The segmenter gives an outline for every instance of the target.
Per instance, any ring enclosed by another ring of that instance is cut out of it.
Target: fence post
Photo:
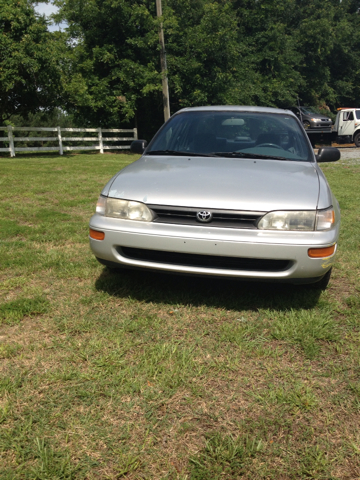
[[[138,138],[138,133],[137,128],[135,128],[133,129],[134,133],[134,140],[137,140]]]
[[[102,154],[104,153],[103,146],[102,132],[101,128],[98,128],[98,135],[99,141],[100,153]]]
[[[10,155],[11,157],[15,157],[14,139],[13,138],[13,130],[12,132],[13,127],[10,125],[7,126],[8,134],[10,149]]]
[[[61,138],[61,128],[59,125],[57,128],[58,135],[59,147],[59,154],[62,155],[63,155],[62,136]]]

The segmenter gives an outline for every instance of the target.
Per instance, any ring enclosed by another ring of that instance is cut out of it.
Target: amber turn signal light
[[[308,250],[308,253],[309,257],[314,258],[322,258],[331,256],[335,251],[336,245],[336,244],[332,245],[333,246],[322,248],[312,248]]]
[[[103,232],[94,230],[90,228],[89,234],[91,238],[98,240],[103,240],[105,237],[105,233]]]

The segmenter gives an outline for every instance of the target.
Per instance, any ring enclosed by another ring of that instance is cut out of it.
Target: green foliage
[[[258,452],[262,450],[262,441],[255,438],[241,437],[234,438],[230,435],[222,436],[219,432],[210,434],[203,450],[189,459],[191,467],[191,478],[195,480],[205,480],[209,479],[218,480],[225,478],[237,478],[246,473],[246,465],[253,456]]]
[[[155,2],[148,0],[127,1],[123,0],[55,0],[60,12],[55,17],[57,21],[65,20],[68,25],[67,33],[48,32],[46,18],[36,15],[31,0],[0,0],[0,95],[2,100],[0,110],[2,122],[44,122],[48,122],[47,112],[58,106],[57,117],[67,111],[67,126],[133,127],[138,126],[140,137],[150,139],[163,122],[162,94],[158,31],[161,20],[164,27],[167,58],[171,113],[188,106],[230,104],[287,107],[295,104],[299,97],[302,104],[318,107],[327,115],[339,106],[353,106],[359,103],[360,27],[359,0],[263,0],[255,2],[251,0],[163,0],[163,18],[157,19]]]
[[[10,324],[17,323],[22,320],[26,316],[34,316],[45,313],[47,309],[49,303],[44,297],[38,296],[34,298],[20,298],[0,305],[0,323]]]
[[[68,453],[62,452],[57,452],[48,445],[46,443],[44,439],[36,438],[35,443],[37,452],[38,462],[33,470],[33,476],[34,480],[47,480],[50,478],[54,478],[64,480],[70,480],[75,478],[75,474],[77,469],[72,466],[70,462],[70,457]]]
[[[320,347],[319,341],[334,342],[338,337],[337,327],[329,312],[322,312],[302,310],[298,311],[292,310],[282,315],[278,316],[272,325],[272,337],[278,340],[282,340],[286,338],[299,345],[304,351],[305,355],[309,358],[313,358],[319,353]]]
[[[283,406],[283,408],[295,412],[300,410],[305,411],[312,410],[317,406],[318,402],[312,390],[307,386],[300,383],[290,383],[292,384],[279,386],[270,384],[262,393],[251,394],[258,401],[270,405],[277,404]]]
[[[63,111],[59,108],[55,108],[51,111],[39,111],[35,113],[30,113],[25,117],[18,115],[14,115],[5,123],[18,127],[54,127],[59,126],[62,128],[70,128],[78,126],[74,120],[73,116]],[[33,132],[29,136],[33,137],[40,136],[44,136],[47,134],[44,132]],[[21,132],[21,136],[25,136],[27,135]],[[83,125],[79,125],[80,128]]]
[[[239,59],[242,53],[242,45],[238,43],[237,32],[237,20],[231,4],[222,5],[216,2],[200,2],[189,7],[194,7],[193,18],[185,27],[182,12],[183,5],[179,2],[174,2],[174,9],[168,9],[168,19],[165,24],[168,40],[167,44],[171,91],[175,93],[172,104],[176,108],[197,105],[214,104],[239,103],[239,89],[237,75],[239,68]]]
[[[359,0],[345,0],[341,2],[333,0],[263,0],[256,2],[248,0],[223,1],[215,0],[163,0],[163,21],[166,47],[171,108],[172,113],[183,107],[208,104],[241,104],[286,107],[294,105],[299,97],[303,103],[334,110],[339,104],[355,105],[360,99],[358,76],[360,53]],[[64,103],[80,122],[105,126],[137,125],[141,136],[149,139],[162,123],[162,103],[158,32],[159,22],[156,16],[155,2],[146,1],[56,0],[60,10],[56,20],[67,20],[69,27],[68,62],[64,63],[67,81]]]
[[[61,33],[50,33],[47,29],[47,23],[44,17],[37,16],[31,1],[26,0],[0,0],[0,120],[2,124],[12,115],[21,115],[25,117],[29,114],[41,110],[50,110],[61,103],[60,98],[62,87],[62,80],[60,62],[64,44]]]
[[[66,19],[69,25],[69,38],[77,40],[74,46],[71,42],[68,50],[70,61],[67,75],[68,81],[66,88],[65,103],[68,110],[73,111],[76,117],[81,119],[84,124],[97,125],[104,127],[124,125],[130,120],[132,126],[134,117],[137,113],[140,122],[145,118],[153,124],[156,111],[162,112],[161,97],[161,75],[159,71],[158,36],[155,3],[150,1],[140,2],[107,1],[97,0],[91,2],[58,0],[57,4],[61,6],[62,17]],[[147,117],[145,108],[149,97],[152,99],[151,116]]]
[[[304,81],[298,71],[297,65],[302,62],[302,57],[298,50],[298,40],[294,26],[297,9],[296,1],[292,0],[280,1],[274,1],[237,3],[237,16],[239,20],[239,28],[238,33],[239,39],[244,45],[243,49],[247,56],[249,66],[240,62],[240,68],[244,70],[242,74],[243,84],[251,86],[251,104],[270,106],[285,107],[294,103]],[[253,75],[249,75],[249,67]]]
[[[318,445],[306,447],[303,452],[299,452],[301,460],[299,469],[297,473],[299,478],[313,479],[317,479],[334,478],[329,475],[329,472],[331,465],[327,456],[326,452],[321,449]]]

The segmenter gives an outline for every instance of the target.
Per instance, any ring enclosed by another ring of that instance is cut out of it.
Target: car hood
[[[326,115],[317,114],[313,113],[302,113],[302,116],[305,117],[309,118],[322,119],[330,121],[332,120]]]
[[[283,209],[316,209],[319,195],[319,178],[314,164],[306,162],[203,157],[143,156],[137,161],[123,169],[104,189],[102,195],[143,202],[148,204],[219,209],[231,209],[247,211],[267,211]]]

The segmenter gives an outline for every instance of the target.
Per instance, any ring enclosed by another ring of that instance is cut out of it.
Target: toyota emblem
[[[212,219],[212,213],[204,210],[205,211],[201,211],[197,212],[196,216],[199,221],[205,223],[207,223],[211,221]]]

